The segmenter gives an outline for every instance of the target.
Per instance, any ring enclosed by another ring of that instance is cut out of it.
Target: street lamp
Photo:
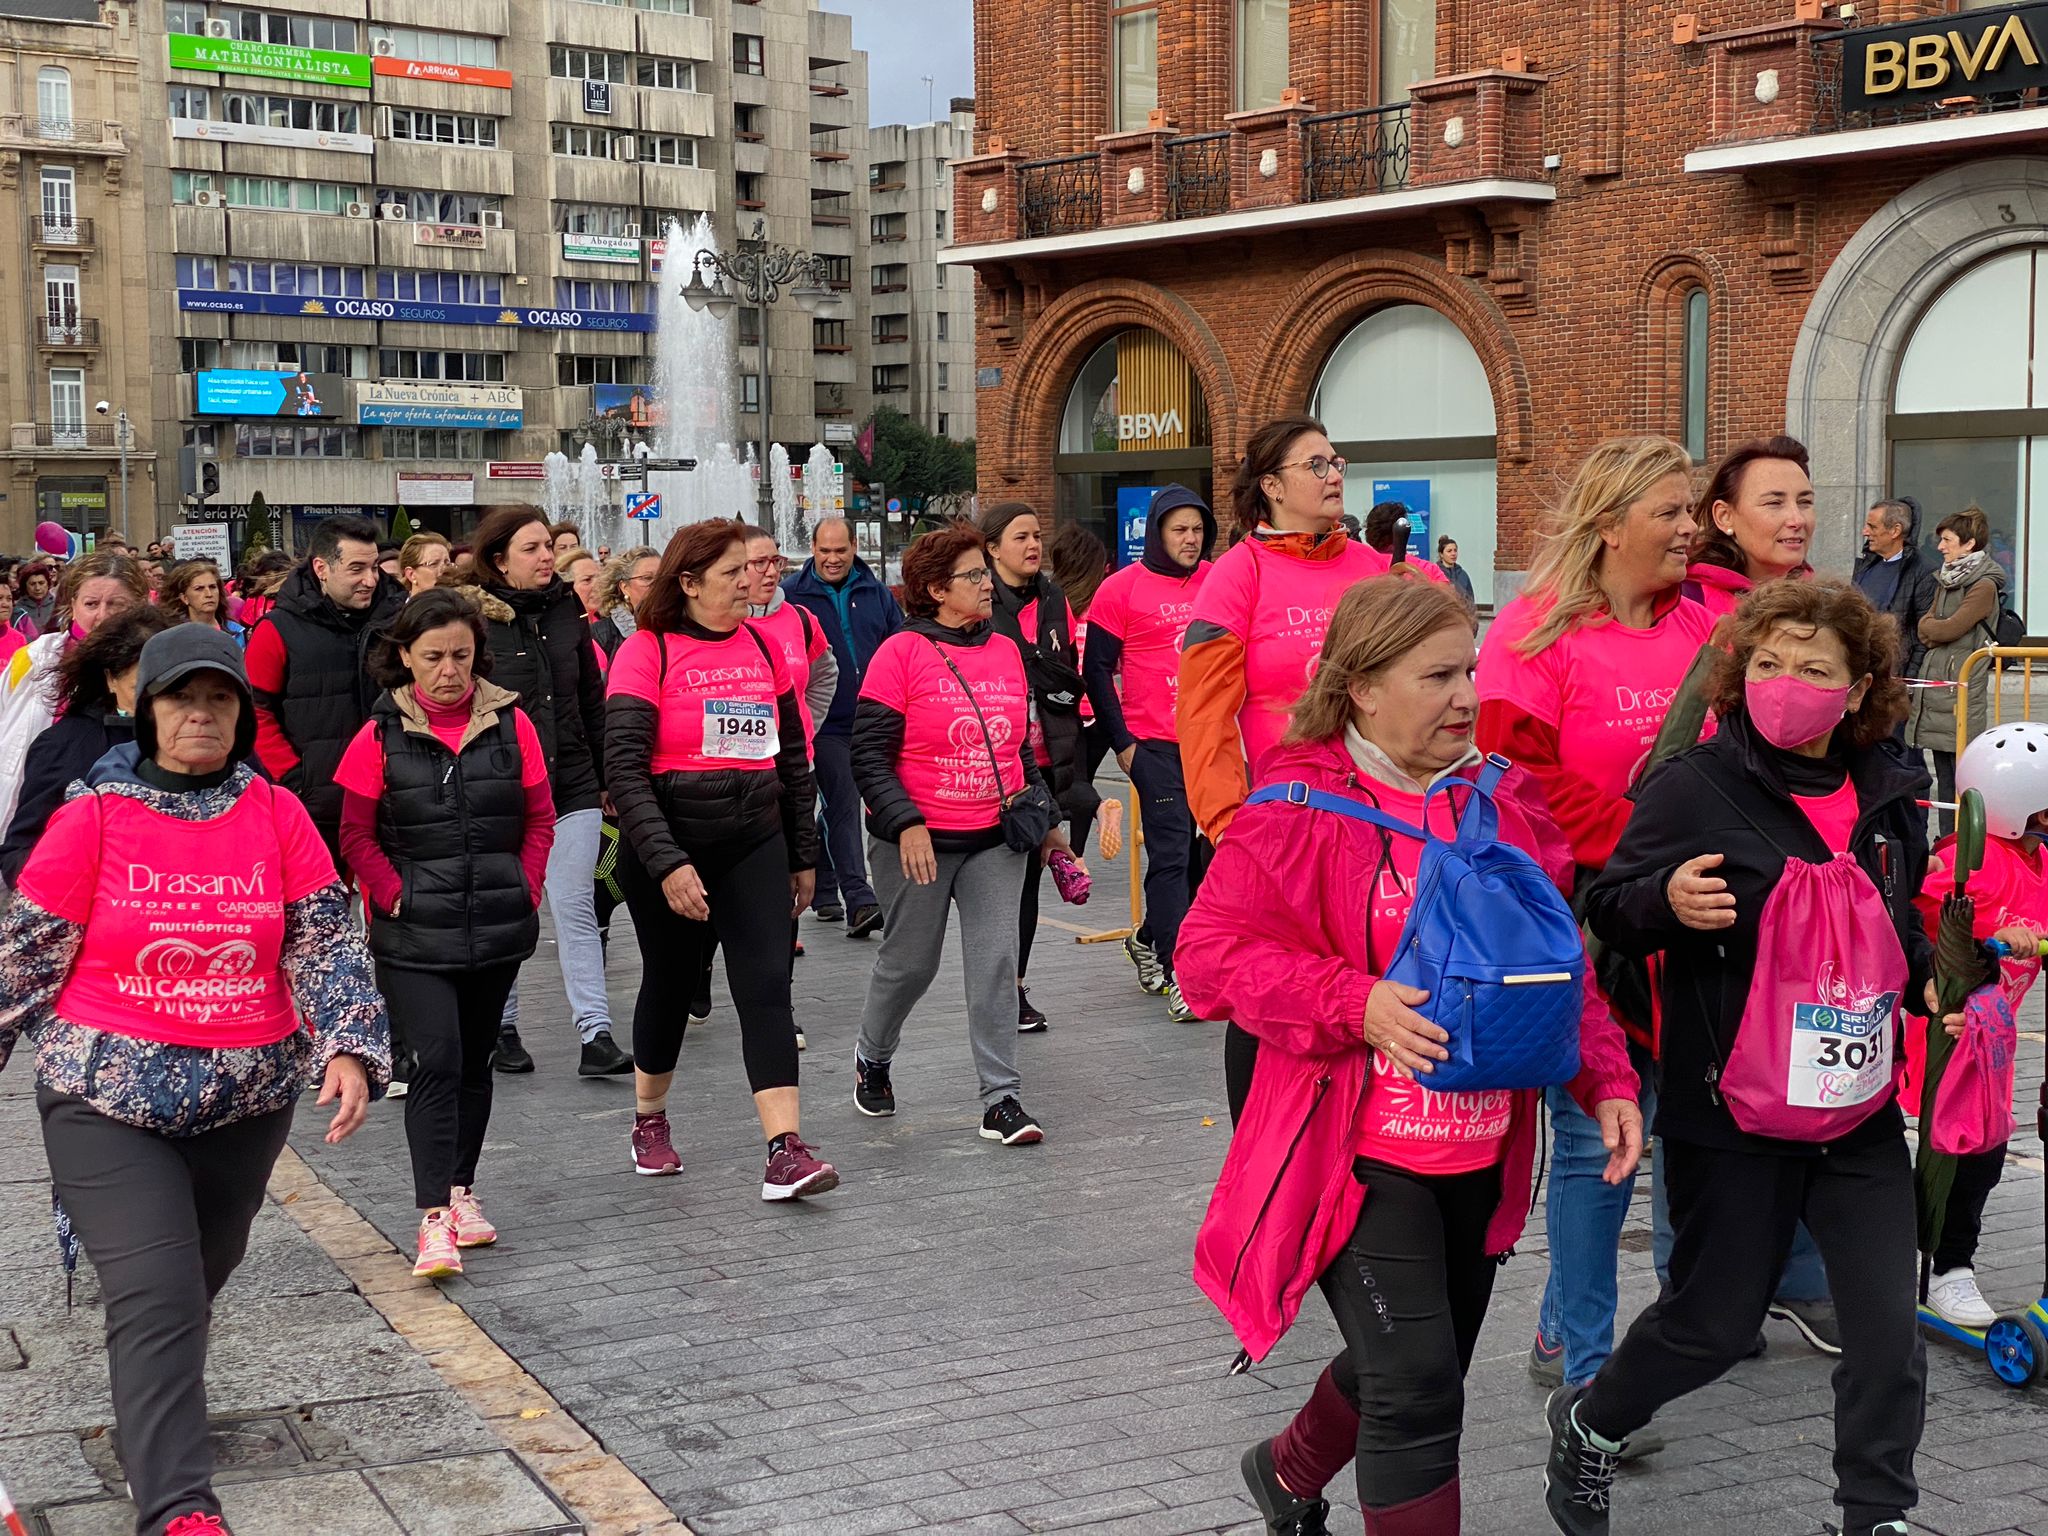
[[[124,539],[130,537],[128,497],[129,479],[128,457],[132,434],[131,420],[124,408],[115,413],[115,429],[120,458],[120,498],[121,532]],[[112,408],[110,401],[101,400],[96,403],[96,411],[104,417]]]
[[[751,239],[741,241],[737,252],[696,251],[681,295],[692,310],[723,318],[743,302],[756,309],[761,351],[761,424],[759,450],[763,492],[771,491],[767,478],[772,421],[772,384],[767,327],[767,307],[781,298],[784,290],[801,311],[816,318],[833,318],[845,308],[845,299],[828,285],[826,259],[820,255],[764,242],[765,220],[756,219]]]

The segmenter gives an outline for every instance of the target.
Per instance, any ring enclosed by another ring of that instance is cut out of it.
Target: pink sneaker
[[[418,1236],[418,1254],[413,1272],[416,1278],[437,1279],[460,1275],[464,1269],[457,1249],[455,1225],[450,1213],[429,1213],[421,1219]]]
[[[498,1237],[497,1229],[484,1214],[473,1188],[455,1187],[451,1191],[449,1209],[450,1219],[455,1229],[456,1247],[465,1249],[494,1244]]]
[[[771,1151],[767,1159],[761,1197],[767,1201],[791,1200],[832,1190],[838,1186],[839,1177],[835,1168],[816,1157],[811,1148],[798,1136],[792,1133],[783,1138],[778,1149]]]
[[[669,1121],[664,1111],[649,1115],[635,1114],[631,1137],[634,1170],[641,1175],[656,1176],[680,1173],[681,1161],[672,1144]]]
[[[233,1536],[221,1517],[207,1512],[193,1512],[170,1519],[165,1529],[164,1536]]]

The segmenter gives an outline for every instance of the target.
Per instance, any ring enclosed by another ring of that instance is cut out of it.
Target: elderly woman
[[[1247,1452],[1242,1468],[1271,1530],[1320,1529],[1322,1480],[1353,1449],[1366,1530],[1374,1536],[1456,1536],[1463,1384],[1497,1273],[1527,1216],[1543,1104],[1537,1090],[1438,1092],[1428,1086],[1449,1036],[1416,1009],[1428,994],[1384,978],[1408,920],[1424,844],[1415,836],[1286,800],[1248,804],[1235,818],[1178,937],[1178,974],[1187,999],[1206,1017],[1230,1017],[1261,1042],[1249,1093],[1196,1248],[1196,1277],[1256,1358],[1288,1328],[1309,1283],[1320,1283],[1346,1341],[1293,1427]],[[1393,817],[1393,825],[1455,835],[1453,793],[1425,794],[1448,777],[1479,778],[1474,616],[1450,586],[1388,576],[1355,585],[1336,606],[1309,689],[1261,773]],[[1580,1069],[1569,1086],[1605,1140],[1609,1182],[1627,1179],[1642,1148],[1635,1079],[1618,1029],[1588,984],[1578,1011]],[[1570,859],[1533,783],[1515,771],[1496,790],[1500,838],[1537,857],[1554,881],[1570,877]]]
[[[1756,591],[1739,606],[1710,696],[1721,727],[1711,739],[1659,765],[1640,790],[1639,807],[1587,899],[1590,927],[1603,942],[1636,955],[1661,954],[1662,1083],[1656,1118],[1674,1236],[1668,1282],[1590,1384],[1560,1386],[1552,1396],[1548,1504],[1560,1529],[1577,1536],[1606,1533],[1614,1460],[1659,1407],[1716,1379],[1750,1352],[1800,1221],[1817,1241],[1836,1295],[1842,1356],[1834,1374],[1836,1498],[1848,1536],[1906,1532],[1924,1407],[1925,1360],[1916,1327],[1915,1201],[1896,1088],[1900,1005],[1933,1008],[1932,948],[1913,907],[1928,865],[1923,772],[1886,740],[1903,706],[1896,628],[1853,588],[1835,581],[1780,582]]]
[[[301,802],[252,773],[255,715],[239,646],[215,629],[183,624],[152,637],[140,657],[134,742],[103,757],[54,817],[23,872],[16,898],[0,918],[0,1065],[24,1030],[34,1030],[38,1106],[55,1187],[102,1281],[117,1431],[140,1536],[190,1536],[220,1531],[203,1381],[211,1301],[239,1263],[302,1089],[319,1081],[319,1104],[337,1103],[325,1140],[338,1143],[362,1123],[373,1086],[389,1077],[385,1013],[331,859]],[[177,923],[154,920],[174,901]]]
[[[607,658],[613,658],[636,626],[634,617],[637,606],[651,588],[662,553],[645,545],[627,550],[608,562],[598,583],[594,598],[599,617],[593,621],[593,638]]]
[[[1944,563],[1934,572],[1932,603],[1917,621],[1917,639],[1924,648],[1918,675],[1940,682],[1955,683],[1966,659],[1977,649],[1994,644],[2008,574],[1989,552],[1990,533],[1987,515],[1973,506],[1940,521],[1935,543]],[[1931,752],[1935,768],[1936,801],[1955,801],[1956,688],[1936,686],[1912,689],[1905,736],[1911,746]],[[1966,719],[1971,735],[1983,728],[1989,698],[1981,672],[1970,688]],[[1941,834],[1953,831],[1953,812],[1940,811]]]
[[[397,576],[409,595],[416,596],[433,588],[448,568],[453,558],[452,544],[445,536],[433,531],[413,534],[400,547],[397,558]]]

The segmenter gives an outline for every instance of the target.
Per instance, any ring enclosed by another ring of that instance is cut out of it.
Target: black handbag
[[[964,677],[939,644],[928,640],[962,690],[982,729],[999,798],[999,824],[1006,846],[1015,851],[1029,853],[1037,851],[1060,818],[1050,793],[1040,785],[1028,782],[1014,794],[1005,793],[988,723]]]

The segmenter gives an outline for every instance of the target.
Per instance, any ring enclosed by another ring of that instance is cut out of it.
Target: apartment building
[[[146,270],[154,301],[154,411],[162,441],[185,450],[157,487],[159,521],[227,521],[238,537],[251,495],[262,492],[278,538],[299,547],[318,518],[345,510],[462,533],[480,505],[538,497],[543,455],[594,441],[605,459],[627,458],[647,419],[633,397],[653,387],[655,284],[688,275],[662,239],[667,225],[710,213],[722,250],[747,237],[818,248],[836,262],[835,284],[852,297],[853,233],[865,194],[850,172],[865,147],[865,59],[851,48],[851,21],[797,0],[267,0],[262,5],[170,0],[149,8],[141,50],[145,198],[160,218]],[[765,349],[747,310],[737,320],[738,436],[759,436],[763,369],[775,369],[773,437],[803,447],[866,406],[865,380],[820,377],[845,363],[814,357],[808,316],[771,307]],[[219,495],[196,513],[178,499],[217,475]]]
[[[136,65],[136,6],[128,0],[0,0],[0,294],[0,407],[9,428],[0,465],[0,551],[26,552],[37,521],[55,521],[82,535],[121,528],[129,511],[138,530],[150,527],[156,463],[150,413],[144,201],[135,160],[140,120]],[[121,437],[126,422],[129,508],[122,507]]]
[[[970,273],[941,265],[940,254],[952,244],[952,163],[973,154],[974,106],[972,98],[955,98],[946,120],[916,125],[891,125],[870,129],[868,168],[869,226],[870,381],[876,405],[892,405],[933,433],[962,440],[974,438],[974,292]]]

